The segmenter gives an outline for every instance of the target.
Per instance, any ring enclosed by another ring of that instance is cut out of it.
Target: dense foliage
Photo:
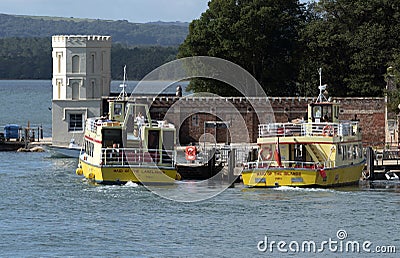
[[[0,79],[51,79],[52,75],[52,55],[51,38],[8,38],[4,39],[0,39]],[[111,52],[111,73],[112,79],[122,79],[122,66],[127,65],[127,72],[129,79],[136,80],[142,79],[146,74],[150,72],[155,68],[169,61],[175,59],[177,52],[177,47],[145,46],[129,48],[120,44],[113,44]]]
[[[209,8],[199,19],[192,22],[189,27],[189,35],[180,47],[179,56],[208,55],[224,58],[240,65],[252,74],[264,88],[268,95],[315,95],[319,84],[318,68],[322,68],[323,83],[327,83],[330,94],[337,96],[379,96],[383,94],[386,85],[385,78],[386,68],[391,64],[400,64],[395,60],[400,52],[400,26],[398,22],[400,17],[400,2],[385,0],[322,0],[305,5],[295,0],[211,0],[209,4]],[[196,91],[209,91],[224,95],[236,94],[226,86],[207,81],[197,80],[189,86]]]
[[[51,38],[7,38],[5,39],[0,39],[0,79],[50,79],[52,76],[52,53]]]
[[[0,14],[0,38],[17,37],[50,37],[57,34],[63,35],[67,34],[82,35],[111,35],[114,43],[121,43],[129,45],[150,45],[173,46],[179,45],[183,41],[187,34],[188,30],[188,23],[164,23],[160,22],[150,23],[132,23],[125,20],[111,21],[67,18],[16,16],[14,15]]]
[[[400,1],[380,0],[321,0],[317,3],[310,6],[311,17],[302,33],[302,42],[305,47],[299,81],[307,91],[311,85],[306,82],[310,81],[314,86],[319,81],[315,72],[317,67],[323,67],[323,81],[332,87],[328,90],[336,96],[382,96],[386,88],[385,75],[388,66],[395,66],[396,54],[400,53],[400,26],[398,22],[400,17]],[[314,75],[313,80],[310,80],[310,75]]]
[[[296,0],[281,1],[277,0],[214,0],[209,2],[209,8],[199,19],[192,22],[189,27],[189,34],[180,48],[179,57],[199,55],[216,56],[236,63],[251,73],[264,88],[269,95],[292,95],[297,74],[298,61],[297,56],[298,28],[301,24],[301,7]],[[189,88],[198,91],[212,92],[223,95],[238,94],[228,86],[209,80],[197,80],[192,82]]]

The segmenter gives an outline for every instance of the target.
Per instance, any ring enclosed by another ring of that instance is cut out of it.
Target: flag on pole
[[[276,147],[274,153],[274,157],[279,167],[282,167],[281,157],[280,153],[279,142],[279,136],[276,144]]]

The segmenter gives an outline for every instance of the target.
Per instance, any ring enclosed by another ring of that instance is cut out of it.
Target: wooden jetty
[[[43,130],[42,126],[31,127],[28,121],[28,126],[24,127],[14,124],[9,124],[5,126],[1,126],[4,128],[4,132],[0,132],[0,151],[17,151],[23,149],[28,150],[31,144],[35,142],[40,142],[41,138],[43,141]]]
[[[372,147],[368,147],[366,152],[366,156],[367,160],[366,167],[364,174],[364,177],[369,180],[397,180],[400,176],[400,149],[398,150],[389,149],[379,150],[373,151]]]
[[[198,152],[195,160],[191,161],[185,160],[184,155],[185,149],[184,147],[178,148],[178,158],[179,162],[177,164],[178,171],[182,177],[183,180],[205,180],[217,176],[222,180],[231,182],[234,181],[239,182],[243,163],[247,161],[249,154],[254,147],[254,144],[243,144],[237,145],[233,144],[229,145],[221,144],[208,144],[206,145],[198,146]]]

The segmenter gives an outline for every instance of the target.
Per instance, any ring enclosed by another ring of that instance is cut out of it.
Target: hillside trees
[[[51,38],[8,38],[6,39],[0,39],[0,79],[50,79],[52,72]]]
[[[111,55],[112,73],[112,78],[118,80],[123,79],[123,66],[126,65],[127,67],[127,73],[128,79],[133,79],[138,80],[142,79],[145,75],[155,69],[155,68],[175,59],[178,51],[178,47],[163,47],[157,46],[135,47],[127,48],[119,44],[113,44],[112,49]]]
[[[183,41],[187,34],[188,30],[187,23],[165,23],[161,22],[155,23],[134,23],[123,20],[114,21],[95,19],[80,19],[68,18],[46,17],[24,16],[9,15],[5,14],[0,14],[0,38],[25,37],[31,38],[32,37],[49,38],[54,35],[67,35],[71,34],[76,35],[111,35],[114,43],[120,43],[131,46],[136,45],[148,45],[171,46],[177,46]]]
[[[0,79],[51,79],[52,75],[52,53],[51,38],[7,38],[5,39],[0,39]],[[112,79],[122,79],[123,66],[127,65],[129,79],[134,80],[140,80],[148,73],[157,67],[176,58],[177,51],[177,47],[146,46],[134,47],[127,47],[120,44],[113,44],[111,58],[111,75]]]

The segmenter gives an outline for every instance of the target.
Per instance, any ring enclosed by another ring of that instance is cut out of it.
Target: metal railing
[[[176,160],[176,152],[172,150],[166,150],[152,149],[144,150],[141,148],[102,148],[102,166],[122,166],[135,165],[142,166],[147,165],[156,166],[160,165],[166,167],[174,167]]]
[[[232,149],[235,149],[235,158],[236,166],[240,166],[248,160],[249,153],[252,149],[252,147],[250,146],[244,146],[240,147],[236,146],[224,146],[226,147],[220,149],[219,151],[220,153],[220,158],[222,163],[227,164],[229,160],[229,156]]]
[[[93,133],[97,133],[97,127],[100,126],[120,126],[121,124],[120,122],[108,120],[106,119],[92,118],[88,118],[86,121],[86,130],[91,132]]]
[[[345,121],[347,122],[333,123],[279,123],[259,124],[259,137],[274,137],[297,136],[346,136],[357,135],[359,131],[358,122],[356,121]]]
[[[323,164],[316,162],[309,162],[289,161],[282,161],[282,168],[293,168],[312,169],[316,169],[324,167],[330,167],[325,165],[330,165],[331,162],[323,162],[329,164]],[[275,168],[279,167],[275,161],[255,161],[253,162],[248,162],[244,164],[244,168],[246,169],[263,168],[269,168],[267,167]]]
[[[375,164],[376,166],[395,165],[400,165],[400,150],[384,150],[380,151],[375,151],[374,156]]]

